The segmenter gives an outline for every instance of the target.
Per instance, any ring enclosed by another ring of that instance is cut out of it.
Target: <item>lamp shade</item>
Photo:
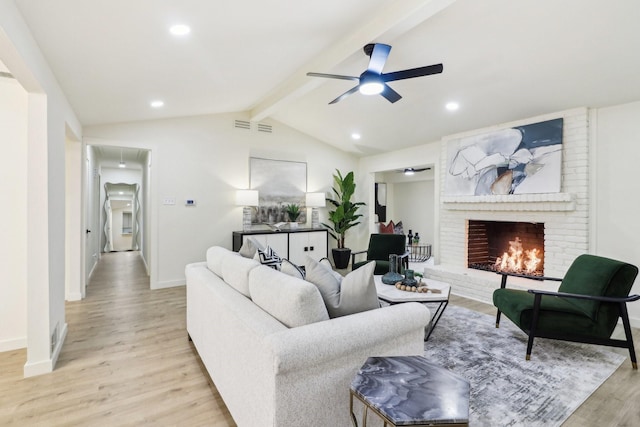
[[[306,193],[306,206],[309,207],[324,207],[325,205],[325,193],[321,193],[317,192],[319,193]]]
[[[259,206],[259,192],[256,190],[236,190],[236,205],[241,206]]]

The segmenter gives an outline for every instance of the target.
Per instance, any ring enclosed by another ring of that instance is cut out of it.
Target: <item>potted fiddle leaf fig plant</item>
[[[335,267],[339,269],[347,268],[352,249],[345,247],[345,236],[347,231],[360,223],[359,218],[363,216],[357,213],[359,207],[366,204],[362,202],[353,202],[352,198],[355,192],[356,186],[354,175],[352,171],[343,176],[340,171],[336,169],[336,174],[333,175],[334,183],[333,192],[335,198],[326,198],[326,200],[332,207],[328,213],[328,218],[332,225],[322,224],[329,229],[329,233],[337,242],[337,248],[332,248],[332,253]]]
[[[298,216],[299,218],[301,212],[300,209],[299,205],[295,204],[289,204],[285,206],[285,210],[288,216],[289,220],[289,227],[292,228],[297,228],[298,222],[297,224]]]

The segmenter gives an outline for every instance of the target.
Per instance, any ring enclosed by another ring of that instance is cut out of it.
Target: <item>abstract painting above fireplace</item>
[[[468,257],[468,268],[498,272],[502,271],[533,276],[544,276],[544,224],[540,223],[478,220],[469,220],[467,237]]]
[[[445,180],[445,195],[495,195],[545,193],[556,193],[560,191],[561,181],[563,118],[561,118],[496,131],[450,141],[447,146],[447,166]]]

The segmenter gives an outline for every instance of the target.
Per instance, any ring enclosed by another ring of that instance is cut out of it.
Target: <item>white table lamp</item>
[[[326,207],[325,197],[325,193],[306,193],[306,206],[312,208],[312,228],[320,228],[319,219],[318,207]]]
[[[259,192],[256,190],[236,190],[236,205],[243,206],[243,231],[247,231],[251,230],[251,207],[259,206]]]

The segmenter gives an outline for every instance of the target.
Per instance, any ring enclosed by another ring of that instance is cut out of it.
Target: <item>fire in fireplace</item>
[[[468,220],[468,268],[501,272],[507,272],[535,276],[544,276],[544,223]]]

